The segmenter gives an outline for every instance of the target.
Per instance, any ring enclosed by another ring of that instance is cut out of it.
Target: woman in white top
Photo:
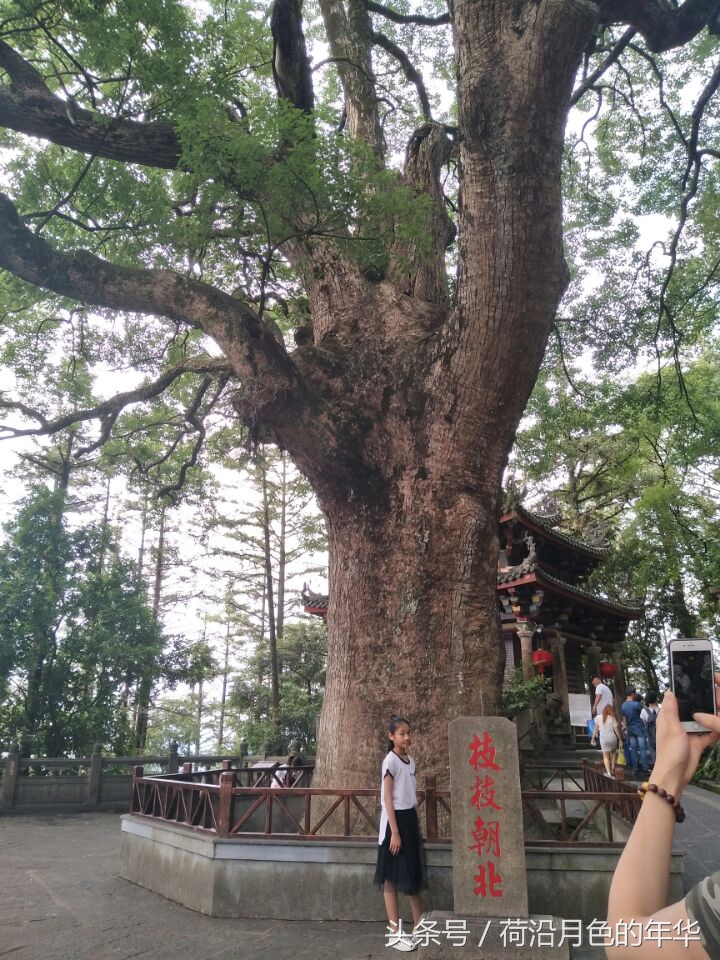
[[[607,775],[611,778],[615,777],[618,749],[621,738],[621,733],[615,712],[614,707],[609,705],[604,707],[601,715],[596,718],[591,742],[594,747],[598,734],[600,741],[600,746],[603,753],[603,759]]]

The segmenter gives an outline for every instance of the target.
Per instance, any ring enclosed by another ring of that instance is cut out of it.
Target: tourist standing
[[[645,726],[641,717],[642,705],[636,696],[636,690],[628,687],[626,699],[621,708],[627,734],[627,742],[629,753],[628,758],[628,769],[632,768],[632,773],[641,775],[648,774],[648,762]]]
[[[381,778],[381,812],[375,884],[383,890],[390,931],[389,945],[401,951],[411,951],[417,949],[417,942],[412,935],[403,935],[400,925],[398,893],[405,893],[409,898],[415,926],[422,917],[423,907],[420,892],[425,885],[421,854],[421,837],[417,813],[416,778],[416,764],[408,754],[411,738],[409,722],[404,717],[392,716],[387,727],[388,751],[382,765]]]
[[[595,689],[595,696],[592,708],[592,716],[601,716],[606,706],[613,706],[614,700],[612,692],[599,676],[592,677],[592,684]]]
[[[613,706],[608,705],[604,708],[603,713],[596,718],[594,730],[591,741],[592,745],[595,745],[596,738],[599,734],[600,747],[603,753],[603,760],[607,775],[614,779],[617,761],[618,749],[621,737],[621,733],[617,717]]]

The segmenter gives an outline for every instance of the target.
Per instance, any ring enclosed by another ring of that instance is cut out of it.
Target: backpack
[[[646,727],[648,738],[651,743],[655,743],[656,733],[656,729],[657,711],[654,711],[647,709],[648,717],[646,723]]]

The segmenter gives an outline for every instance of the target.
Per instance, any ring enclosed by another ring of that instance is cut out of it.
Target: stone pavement
[[[183,908],[118,877],[120,834],[118,815],[96,813],[72,816],[36,817],[11,816],[0,818],[0,960],[213,960],[389,960],[398,954],[386,948],[381,923],[269,921],[208,918]],[[720,797],[690,787],[683,801],[689,817],[676,834],[679,847],[686,853],[687,886],[720,865]],[[604,951],[586,949],[576,953],[577,960],[600,960]]]
[[[117,815],[99,813],[73,816],[0,818],[0,959],[22,960],[185,960],[331,960],[387,957],[381,924],[214,919],[197,914],[119,878],[120,823]]]
[[[686,892],[694,885],[710,873],[720,870],[720,796],[703,789],[689,786],[683,796],[682,803],[686,813],[686,821],[676,829],[675,846],[684,853],[684,888]]]

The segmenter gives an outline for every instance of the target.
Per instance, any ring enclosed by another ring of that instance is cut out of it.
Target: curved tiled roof
[[[561,580],[544,570],[537,562],[524,562],[497,572],[497,587],[502,588],[526,577],[530,577],[542,585],[570,595],[626,619],[637,619],[643,616],[644,610],[643,605],[624,602],[595,595],[590,592]],[[328,595],[314,593],[305,589],[302,594],[302,601],[307,612],[317,613],[327,611]]]
[[[304,607],[309,611],[316,612],[323,610],[327,610],[329,598],[327,594],[322,594],[314,593],[304,586],[301,597]]]
[[[644,606],[598,596],[578,587],[561,580],[546,571],[537,563],[524,563],[498,571],[497,586],[501,588],[529,576],[535,581],[542,585],[576,597],[624,618],[635,619],[642,617],[644,613]]]
[[[575,550],[597,559],[602,559],[610,555],[610,548],[608,544],[593,544],[580,540],[572,535],[561,531],[553,524],[558,518],[554,516],[543,516],[532,512],[518,504],[509,512],[503,515],[500,519],[502,523],[514,518],[527,525],[534,528],[548,539],[560,544],[571,547]]]

